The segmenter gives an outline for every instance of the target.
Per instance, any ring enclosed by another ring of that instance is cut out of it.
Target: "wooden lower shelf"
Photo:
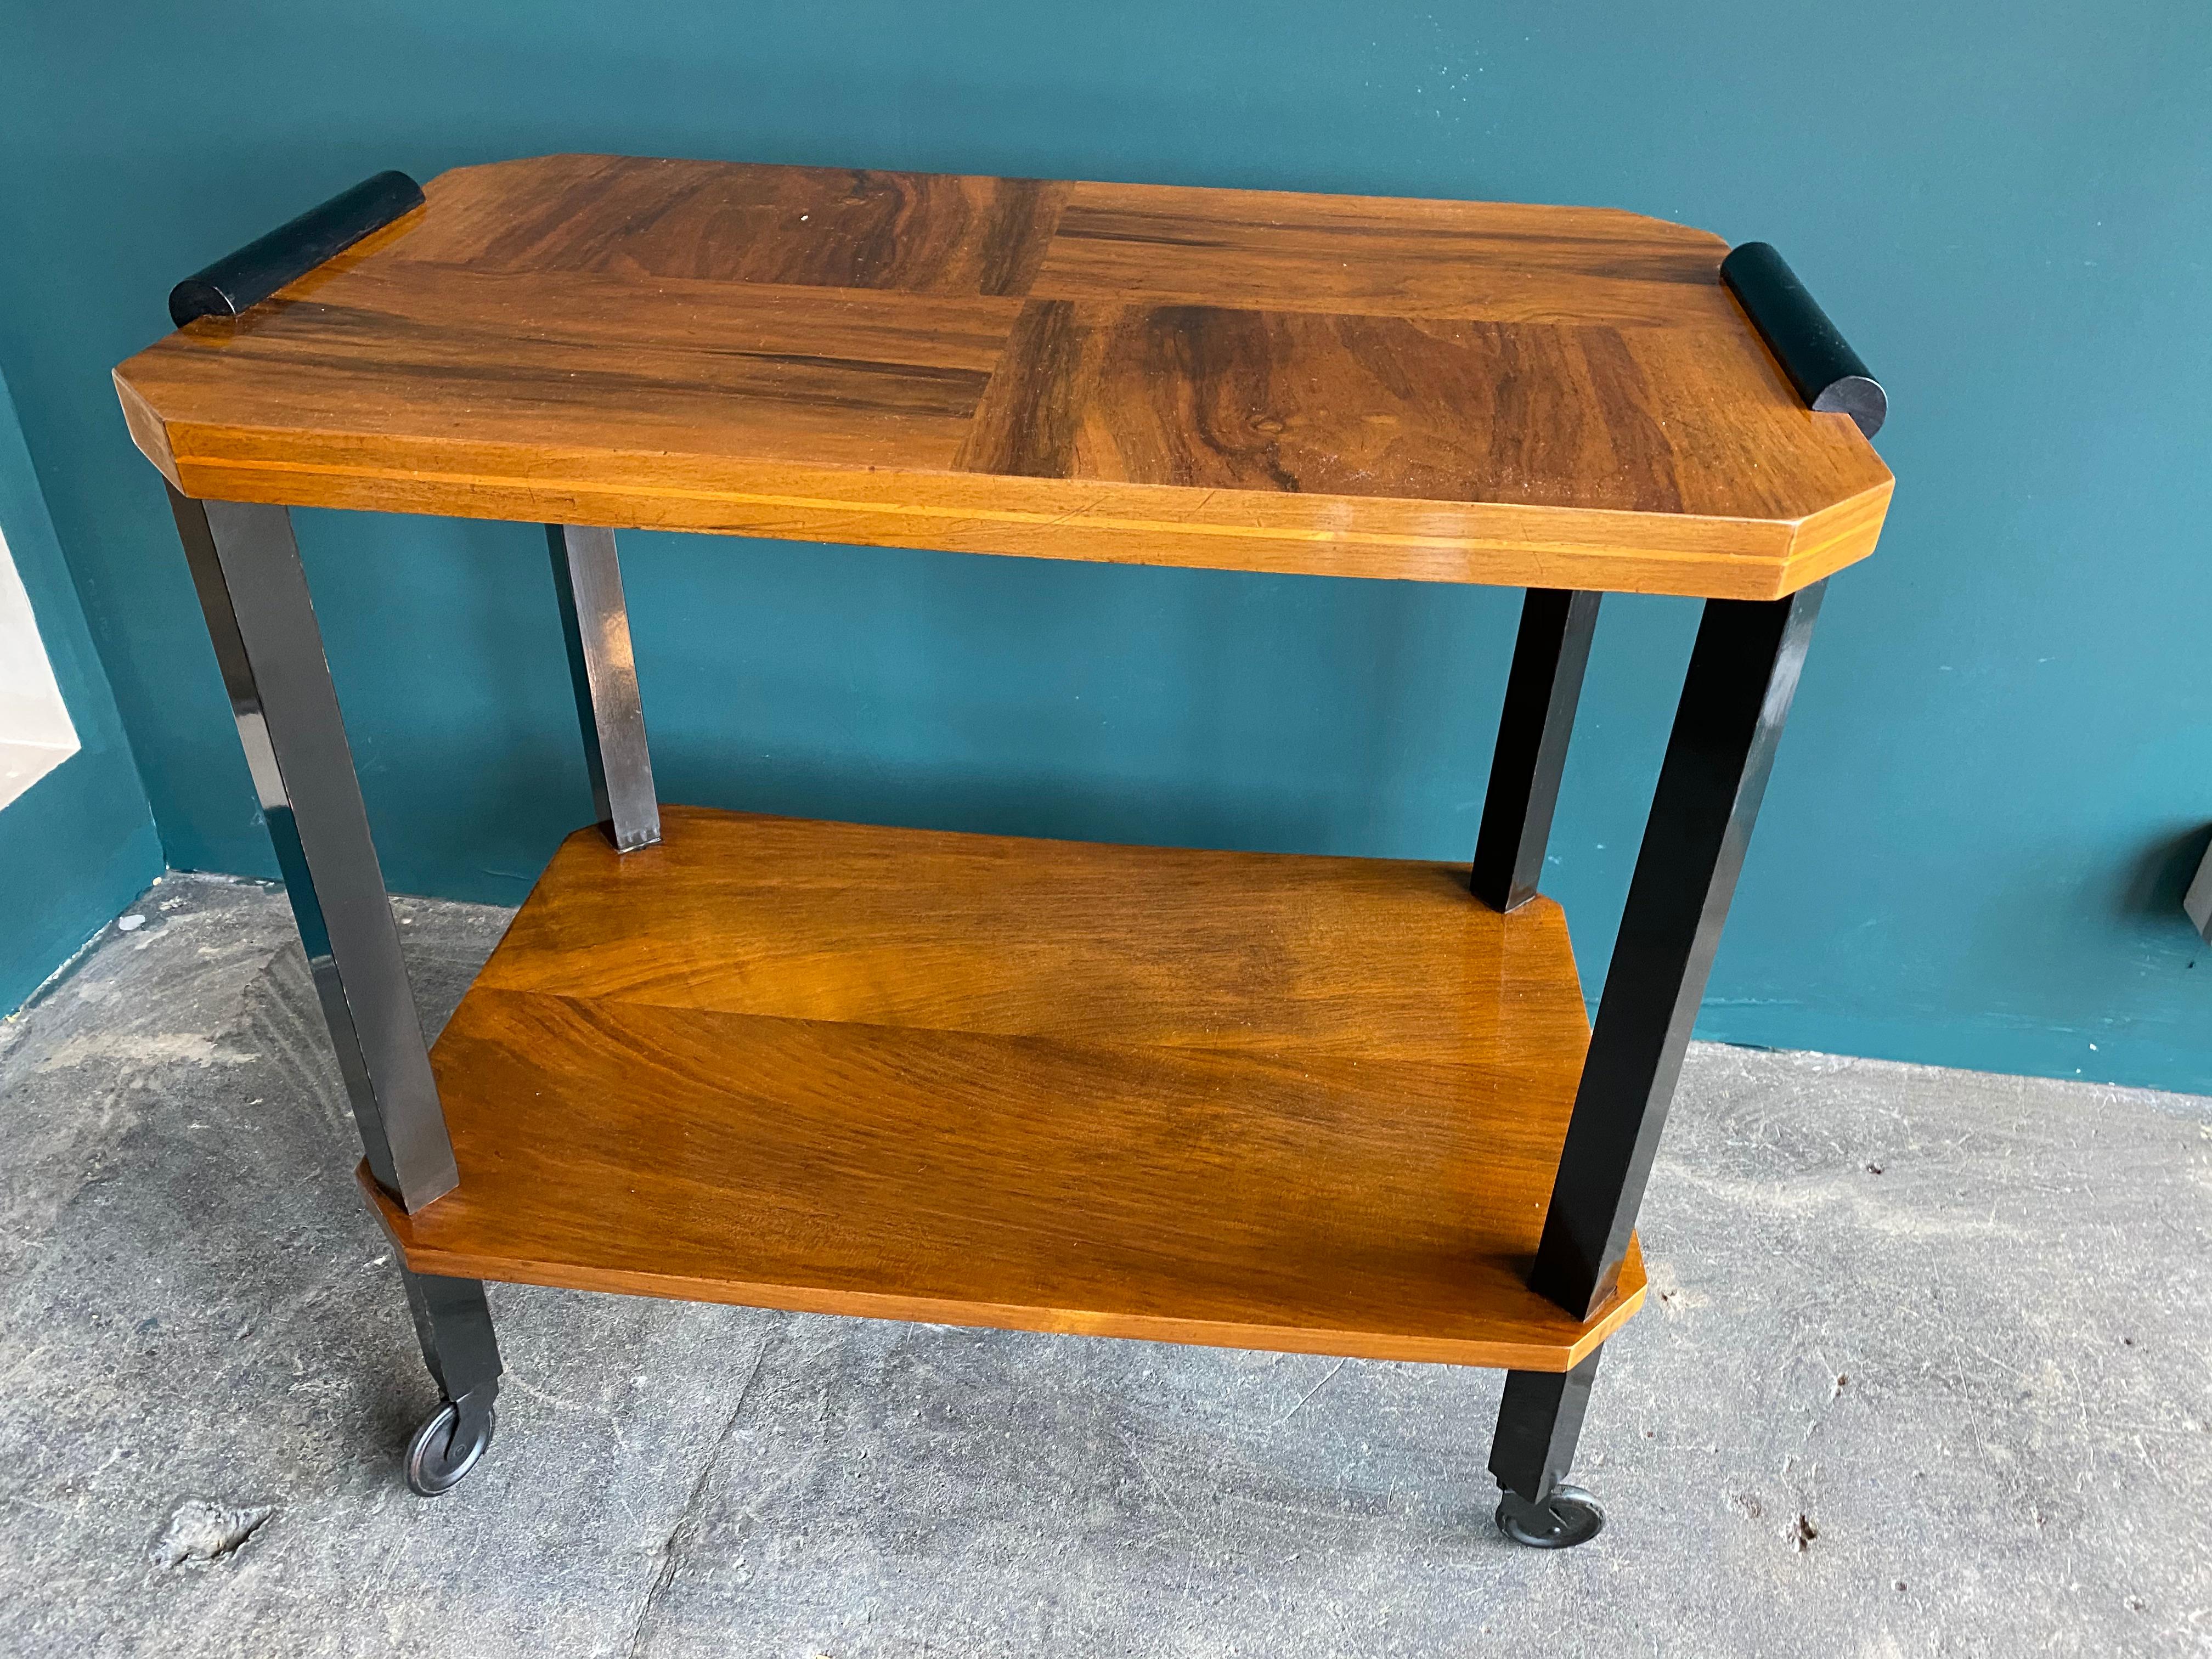
[[[1632,1248],[1619,1297],[1595,1321],[1578,1322],[1525,1287],[1589,1032],[1563,914],[1546,899],[1503,918],[1470,897],[1462,869],[1421,863],[1134,848],[886,829],[669,808],[661,845],[617,857],[595,829],[567,840],[433,1050],[462,1179],[459,1189],[411,1218],[371,1188],[404,1259],[424,1273],[806,1310],[1279,1350],[1560,1370],[1577,1362],[1641,1304],[1644,1273]]]

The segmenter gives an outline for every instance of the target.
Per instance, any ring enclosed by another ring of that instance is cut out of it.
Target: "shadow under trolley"
[[[1645,1296],[1633,1222],[1826,577],[1874,550],[1892,481],[1870,445],[1884,393],[1772,249],[1612,210],[565,155],[365,181],[177,287],[172,333],[115,371],[133,439],[162,473],[363,1142],[362,1184],[395,1245],[440,1405],[407,1453],[416,1492],[448,1490],[489,1446],[501,1367],[483,1279],[835,1313],[1506,1369],[1492,1458],[1506,1534],[1543,1547],[1583,1542],[1603,1515],[1566,1477],[1603,1345]],[[1473,865],[1117,846],[809,822],[657,803],[614,540],[633,527],[1131,563],[1519,586],[1527,590]],[[599,819],[564,842],[433,1049],[426,1047],[289,522],[295,505],[544,523]],[[1593,1030],[1559,908],[1535,890],[1601,593],[1694,596],[1705,608]]]

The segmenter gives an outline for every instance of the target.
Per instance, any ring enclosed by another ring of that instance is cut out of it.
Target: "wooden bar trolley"
[[[1583,1542],[1603,1516],[1566,1476],[1601,1350],[1645,1294],[1632,1224],[1826,578],[1874,549],[1892,482],[1870,446],[1883,394],[1773,251],[1615,210],[907,174],[574,155],[368,180],[178,286],[173,332],[115,372],[133,438],[163,475],[364,1142],[362,1182],[394,1243],[441,1404],[407,1453],[416,1492],[447,1490],[488,1447],[501,1366],[483,1279],[826,1312],[1508,1369],[1492,1460],[1509,1535],[1543,1547]],[[1528,590],[1473,866],[1053,842],[820,823],[658,805],[613,535],[635,526],[1012,556],[1520,586]],[[544,523],[599,818],[563,843],[433,1050],[425,1047],[290,526],[295,505]],[[1559,909],[1534,890],[1601,592],[1699,597],[1703,617],[1593,1032]]]

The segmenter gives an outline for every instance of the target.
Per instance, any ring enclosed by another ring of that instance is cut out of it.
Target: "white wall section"
[[[26,592],[7,545],[4,531],[0,531],[0,809],[3,809],[79,749],[79,741],[61,696]]]

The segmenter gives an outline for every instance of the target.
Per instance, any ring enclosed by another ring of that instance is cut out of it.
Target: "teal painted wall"
[[[0,1016],[11,1012],[163,870],[162,849],[118,713],[53,531],[4,378],[0,376],[0,526],[33,606],[47,656],[81,744],[78,750],[0,811]]]
[[[563,149],[1614,204],[1779,244],[1891,386],[1896,412],[1881,446],[1901,480],[1882,555],[1834,584],[1703,1023],[1710,1036],[2212,1090],[2212,966],[2177,910],[2181,875],[2212,819],[2212,709],[2203,643],[2212,608],[2212,337],[2203,321],[2212,246],[2212,34],[2196,1],[1798,8],[1728,0],[1702,6],[1018,4],[387,3],[330,9],[240,1],[213,27],[185,6],[11,7],[0,45],[0,205],[18,240],[0,268],[0,349],[176,864],[267,874],[272,869],[153,474],[131,453],[106,380],[108,366],[160,332],[171,281],[355,178]],[[1515,595],[639,536],[626,542],[647,704],[670,798],[923,823],[1174,842],[1459,857],[1471,846]],[[301,528],[391,877],[401,889],[511,900],[586,806],[539,543],[524,528],[313,515]],[[1569,903],[1590,985],[1603,963],[1694,617],[1686,603],[1609,603],[1564,801],[1550,889]]]

